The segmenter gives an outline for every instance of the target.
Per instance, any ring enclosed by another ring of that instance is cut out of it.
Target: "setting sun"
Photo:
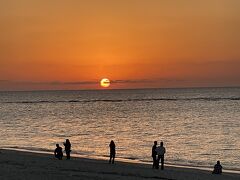
[[[0,150],[0,179],[50,179],[54,180],[65,179],[74,180],[78,178],[83,180],[94,179],[134,179],[154,178],[161,179],[203,179],[207,180],[218,179],[233,180],[240,179],[240,110],[240,12],[240,0],[67,0],[0,0],[0,135],[1,139]]]
[[[110,86],[110,80],[106,78],[104,78],[100,81],[100,85],[103,87],[105,87],[105,88]]]

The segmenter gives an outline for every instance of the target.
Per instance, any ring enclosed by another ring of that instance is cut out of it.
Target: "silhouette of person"
[[[161,141],[160,146],[157,147],[156,150],[158,156],[157,161],[157,169],[159,169],[159,162],[161,159],[161,170],[165,169],[164,168],[164,155],[166,152],[165,146],[164,148],[163,145],[163,141],[162,143]]]
[[[157,146],[157,141],[154,141],[154,145],[152,147],[152,153],[153,163],[152,168],[154,168],[152,169],[157,168],[157,156],[156,158],[157,154],[156,150]]]
[[[116,152],[115,148],[115,144],[113,140],[112,139],[109,145],[110,149],[110,154],[109,165],[110,163],[114,164],[114,161]]]
[[[70,159],[71,145],[71,144],[69,140],[70,139],[66,139],[66,141],[67,142],[63,143],[65,147],[65,151],[66,153],[67,159]]]
[[[62,148],[58,145],[60,144],[56,144],[56,148],[54,152],[54,154],[57,159],[62,160],[63,155]]]
[[[222,174],[222,167],[219,160],[218,162],[217,160],[217,164],[215,164],[214,169],[212,173],[213,174]]]

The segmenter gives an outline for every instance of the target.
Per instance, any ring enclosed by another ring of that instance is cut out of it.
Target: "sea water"
[[[240,88],[194,88],[190,89],[149,89],[127,90],[95,90],[73,91],[49,91],[15,92],[0,92],[0,131],[1,143],[0,148],[8,147],[12,147],[32,150],[53,151],[57,142],[61,145],[66,138],[70,139],[72,146],[72,153],[97,157],[104,157],[108,156],[109,150],[109,144],[111,140],[115,141],[118,158],[142,161],[143,162],[151,162],[151,149],[154,141],[163,141],[166,148],[166,163],[170,164],[179,165],[201,167],[212,167],[219,159],[225,169],[240,170]]]

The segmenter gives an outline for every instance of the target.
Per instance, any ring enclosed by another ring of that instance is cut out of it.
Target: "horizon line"
[[[197,89],[214,88],[240,88],[240,84],[239,86],[202,86],[184,87],[160,87],[138,88],[107,88],[89,89],[48,89],[30,90],[0,90],[0,93],[5,92],[35,92],[52,91],[106,91],[123,90],[140,90],[163,89]]]

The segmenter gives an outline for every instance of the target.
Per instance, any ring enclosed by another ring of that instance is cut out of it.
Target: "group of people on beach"
[[[110,163],[114,164],[115,156],[116,153],[115,144],[113,140],[112,139],[109,145],[110,151],[110,156],[109,163]],[[54,152],[55,159],[56,158],[60,160],[62,160],[63,156],[63,151],[59,144],[56,144],[56,148]],[[70,141],[68,140],[70,139],[66,139],[66,143],[65,141],[63,144],[65,147],[66,156],[67,158],[65,159],[70,159],[71,145]]]
[[[153,161],[152,168],[155,169],[159,169],[159,163],[161,163],[161,170],[164,170],[164,156],[166,152],[166,150],[164,146],[163,147],[163,142],[161,141],[159,146],[157,146],[157,141],[154,141],[154,143],[152,147],[152,156],[151,154]],[[110,151],[109,164],[114,164],[115,157],[116,153],[116,146],[113,140],[112,139],[109,145]],[[54,152],[55,157],[60,160],[62,160],[63,156],[62,146],[61,148],[58,143],[57,145],[56,143],[56,148]],[[71,145],[69,139],[65,139],[67,140],[62,144],[65,146],[65,150],[67,159],[70,159]],[[217,163],[214,167],[212,174],[221,174],[222,172],[222,167],[219,160]]]
[[[61,148],[59,144],[56,144],[56,148],[54,152],[54,155],[57,159],[62,160],[63,156],[62,146]],[[65,150],[66,156],[68,160],[70,159],[71,145],[70,141],[68,140],[70,139],[66,139],[66,141],[62,144],[65,146]]]

